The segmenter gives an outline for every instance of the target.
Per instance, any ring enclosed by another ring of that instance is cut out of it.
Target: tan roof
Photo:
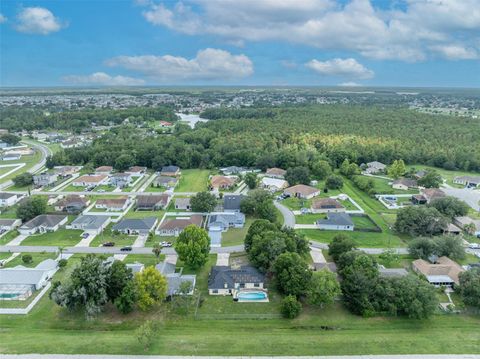
[[[267,175],[272,175],[283,176],[285,175],[287,171],[280,168],[268,168],[266,172]]]
[[[96,205],[100,205],[104,206],[109,207],[123,208],[128,199],[128,197],[120,197],[122,198],[108,199],[99,199],[96,201]]]
[[[289,194],[294,195],[295,193],[299,193],[305,196],[311,195],[315,193],[319,192],[319,189],[306,185],[300,184],[288,188],[284,191]]]
[[[445,197],[447,195],[441,189],[435,188],[427,188],[423,190],[422,191],[423,196],[429,200],[431,200],[437,198]]]
[[[314,200],[311,207],[314,209],[318,209],[337,208],[344,208],[344,207],[340,202],[335,199],[331,198],[320,198]]]
[[[459,274],[465,270],[459,265],[459,264],[444,255],[443,257],[438,258],[437,262],[433,264],[426,261],[422,259],[418,259],[412,262],[412,265],[421,273],[426,276],[440,276],[444,275],[450,277],[457,285],[459,282]]]
[[[127,172],[139,172],[146,171],[147,168],[145,167],[137,166],[133,166],[129,168]]]
[[[95,169],[96,172],[108,172],[113,170],[113,167],[111,166],[101,166]]]
[[[203,218],[201,215],[191,215],[193,216],[185,217],[178,217],[170,219],[165,219],[162,223],[159,228],[161,230],[176,230],[174,229],[182,230],[189,225],[193,224],[199,226],[201,226]]]
[[[105,175],[84,175],[74,180],[73,182],[95,183],[98,183],[103,181],[108,177]]]
[[[210,180],[212,187],[220,187],[231,186],[235,184],[235,179],[233,178],[228,177],[219,175],[215,175]]]

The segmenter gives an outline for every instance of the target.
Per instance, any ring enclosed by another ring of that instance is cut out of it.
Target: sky
[[[171,85],[342,86],[455,87],[480,88],[480,0],[174,0],[81,0],[25,1],[0,0],[0,87],[80,86],[167,86]]]

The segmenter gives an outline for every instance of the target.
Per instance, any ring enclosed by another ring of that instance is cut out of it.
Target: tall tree
[[[18,206],[16,210],[16,216],[25,222],[39,215],[46,213],[47,207],[47,201],[44,197],[36,196],[32,196],[22,201]]]
[[[136,273],[135,278],[135,282],[138,299],[138,307],[142,310],[147,310],[156,305],[158,305],[167,297],[167,281],[164,276],[159,273],[153,266],[150,266],[145,268],[142,272]]]
[[[274,264],[274,272],[278,287],[284,294],[298,296],[304,294],[310,283],[312,273],[308,267],[308,265],[302,257],[296,253],[287,252],[279,255]]]
[[[180,260],[184,261],[189,266],[193,268],[198,268],[204,265],[208,260],[210,248],[210,239],[205,229],[197,227],[196,225],[189,225],[181,232],[174,246]]]
[[[391,164],[393,165],[389,166],[387,171],[388,175],[395,179],[396,179],[402,176],[406,173],[406,167],[404,162],[401,158],[400,160],[396,160]]]
[[[192,211],[197,212],[212,212],[216,206],[217,205],[217,201],[216,197],[212,194],[208,192],[199,192],[191,198],[191,205]]]
[[[335,274],[326,269],[317,272],[313,272],[312,277],[306,291],[306,298],[309,304],[313,305],[317,305],[322,307],[326,304],[330,304],[333,303],[334,299],[341,294],[340,286],[336,278]]]

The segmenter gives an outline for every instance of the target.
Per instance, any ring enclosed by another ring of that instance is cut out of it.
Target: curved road
[[[288,208],[282,204],[277,201],[273,201],[274,205],[281,213],[284,219],[284,227],[293,228],[295,227],[295,217],[292,211]]]

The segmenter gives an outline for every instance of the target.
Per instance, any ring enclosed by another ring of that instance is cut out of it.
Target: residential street
[[[273,202],[276,208],[280,211],[284,218],[284,226],[290,228],[294,228],[295,226],[295,217],[292,211],[282,204],[277,201]]]

